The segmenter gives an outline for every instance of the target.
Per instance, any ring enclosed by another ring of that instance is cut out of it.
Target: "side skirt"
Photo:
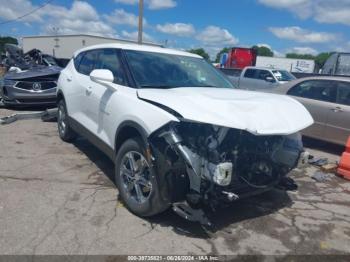
[[[112,148],[102,140],[78,122],[72,118],[70,116],[69,118],[69,124],[74,131],[85,138],[96,147],[99,149],[110,158],[110,160],[114,163],[116,155],[113,148]]]

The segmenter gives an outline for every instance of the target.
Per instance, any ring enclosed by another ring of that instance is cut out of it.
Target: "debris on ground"
[[[14,122],[18,120],[31,119],[41,119],[44,121],[51,121],[57,118],[57,108],[53,108],[55,109],[48,109],[44,111],[37,112],[19,113],[4,117],[0,118],[0,124],[3,125],[9,124]]]
[[[336,163],[331,163],[321,166],[321,170],[326,173],[335,173],[337,172],[338,164]]]
[[[326,173],[321,171],[317,171],[310,177],[313,179],[318,182],[321,182],[330,181],[332,176],[331,177],[330,173]]]
[[[329,159],[325,158],[311,157],[313,158],[309,159],[308,163],[312,165],[320,167],[328,164],[328,160]]]

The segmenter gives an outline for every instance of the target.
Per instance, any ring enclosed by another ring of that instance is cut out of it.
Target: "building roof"
[[[27,36],[23,36],[22,39],[39,38],[57,38],[78,37],[91,37],[100,39],[118,41],[128,43],[136,43],[136,42],[131,40],[125,39],[116,38],[100,36],[96,35],[82,34],[68,34],[64,35],[45,35]],[[149,42],[142,42],[145,44],[155,46],[161,46],[163,45],[155,43]]]
[[[75,56],[81,52],[89,50],[107,48],[116,48],[126,50],[133,50],[138,51],[151,52],[167,54],[178,55],[192,57],[198,58],[202,58],[201,56],[191,53],[178,50],[160,47],[145,45],[141,45],[134,43],[130,44],[118,43],[111,43],[109,44],[105,44],[93,45],[79,50],[74,53],[74,57]]]

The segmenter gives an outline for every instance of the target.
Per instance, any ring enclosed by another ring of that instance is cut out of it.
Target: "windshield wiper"
[[[139,87],[144,88],[148,88],[163,89],[168,89],[175,88],[176,86],[160,85],[142,85]]]

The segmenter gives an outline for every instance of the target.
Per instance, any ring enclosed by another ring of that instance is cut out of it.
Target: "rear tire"
[[[77,135],[72,129],[69,124],[68,115],[65,102],[62,98],[58,103],[58,111],[57,118],[58,132],[61,139],[66,142],[71,142],[75,140],[77,136]]]
[[[160,213],[166,210],[170,206],[162,200],[158,187],[156,176],[153,171],[148,162],[145,152],[146,152],[144,144],[141,140],[142,139],[134,138],[124,142],[117,153],[115,165],[115,180],[119,190],[119,194],[128,209],[133,213],[141,217],[149,217]]]

